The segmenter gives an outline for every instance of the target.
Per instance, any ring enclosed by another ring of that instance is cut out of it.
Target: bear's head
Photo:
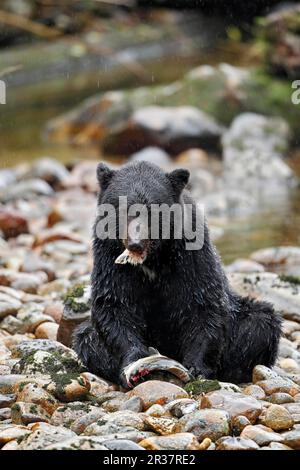
[[[182,213],[180,213],[182,192],[189,180],[189,172],[184,169],[176,169],[168,174],[155,165],[145,162],[136,162],[117,169],[112,169],[102,163],[98,164],[97,175],[100,187],[98,206],[98,223],[100,219],[100,230],[95,233],[102,235],[105,227],[107,238],[115,239],[122,243],[125,251],[115,262],[119,263],[140,264],[164,242],[174,237],[174,222],[182,218]]]

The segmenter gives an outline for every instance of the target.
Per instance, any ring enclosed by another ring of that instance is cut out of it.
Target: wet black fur
[[[209,230],[205,224],[205,236],[203,249],[195,251],[187,251],[183,240],[172,240],[154,241],[145,264],[157,276],[152,280],[140,266],[114,264],[115,260],[125,248],[119,240],[101,240],[94,237],[94,266],[92,276],[92,321],[80,326],[75,337],[74,346],[80,357],[89,370],[116,383],[123,383],[122,369],[131,362],[148,355],[148,346],[154,346],[161,353],[179,361],[196,375],[238,383],[250,380],[253,367],[258,364],[272,366],[276,358],[282,323],[270,304],[240,297],[229,286],[218,255],[209,237]],[[100,164],[98,176],[102,190],[99,196],[99,204],[107,202],[117,204],[119,195],[128,195],[128,203],[167,203],[192,201],[183,189],[188,179],[188,171],[178,170],[168,175],[155,166],[143,162],[127,166],[117,171],[112,171]]]

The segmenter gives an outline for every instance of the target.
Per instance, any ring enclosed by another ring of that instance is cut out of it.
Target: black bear
[[[154,347],[162,354],[180,362],[195,376],[201,375],[206,378],[217,378],[221,380],[237,383],[250,381],[253,367],[258,364],[272,366],[275,362],[281,330],[281,321],[270,304],[242,297],[233,292],[229,285],[218,255],[211,241],[205,219],[202,224],[203,240],[201,249],[186,249],[186,237],[132,237],[127,233],[121,233],[118,225],[116,237],[98,237],[97,227],[104,215],[98,213],[94,229],[93,253],[94,261],[92,276],[92,308],[91,321],[80,326],[75,334],[74,347],[82,361],[90,371],[116,383],[129,387],[134,383],[126,380],[123,371],[128,364],[149,355],[149,347]],[[119,213],[120,196],[127,198],[128,207],[134,204],[140,204],[148,208],[154,205],[164,204],[169,207],[175,204],[183,209],[192,205],[192,222],[194,223],[197,207],[185,189],[189,178],[189,171],[179,168],[167,174],[157,166],[144,162],[137,162],[113,171],[101,162],[98,167],[97,174],[101,190],[97,207],[102,208],[109,204]],[[131,259],[122,263],[128,254]]]

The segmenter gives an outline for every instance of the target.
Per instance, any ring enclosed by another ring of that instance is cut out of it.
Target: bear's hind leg
[[[229,382],[238,383],[247,382],[252,380],[252,370],[256,365],[261,364],[269,367],[273,366],[276,360],[281,332],[281,320],[278,314],[275,313],[271,304],[264,302],[256,301],[249,298],[239,298],[237,312],[233,321],[229,347],[224,349],[224,356],[220,372],[218,378]]]
[[[73,347],[82,362],[87,368],[91,372],[101,377],[113,382],[117,382],[118,380],[119,366],[114,358],[112,353],[109,352],[105,344],[101,340],[97,332],[90,321],[86,321],[79,326],[74,333],[73,342]]]

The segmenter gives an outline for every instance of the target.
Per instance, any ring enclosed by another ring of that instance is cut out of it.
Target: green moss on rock
[[[197,379],[190,382],[184,387],[185,391],[189,393],[190,395],[195,396],[207,393],[213,391],[221,389],[221,387],[218,381],[218,380]]]

